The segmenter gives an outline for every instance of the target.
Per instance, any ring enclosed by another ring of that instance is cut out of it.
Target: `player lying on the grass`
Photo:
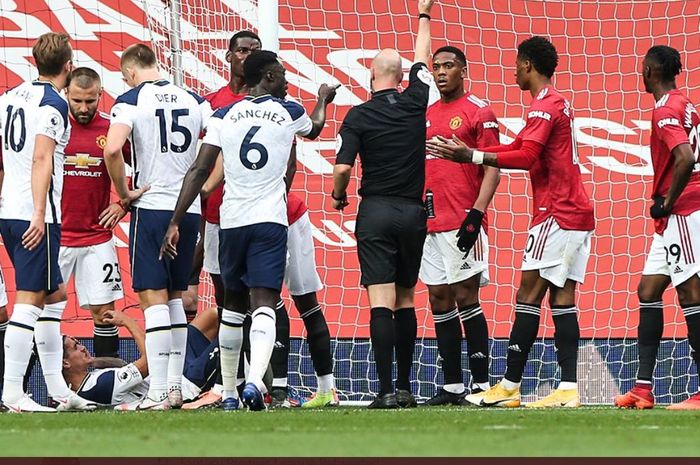
[[[4,129],[2,201],[0,205],[0,230],[4,244],[15,270],[16,299],[4,338],[5,366],[2,402],[11,412],[56,412],[36,403],[24,391],[23,382],[35,340],[49,394],[58,404],[58,410],[89,409],[95,406],[71,392],[60,374],[61,335],[60,324],[64,307],[57,303],[56,295],[62,282],[58,261],[59,254],[61,214],[60,207],[63,179],[64,152],[70,133],[67,102],[60,92],[67,85],[72,67],[72,48],[67,34],[48,33],[39,37],[31,50],[39,73],[38,80],[26,82],[9,90],[0,97],[0,129]]]
[[[529,92],[533,98],[524,127],[512,144],[473,150],[456,138],[427,143],[433,154],[455,161],[529,171],[533,190],[533,217],[523,258],[521,283],[516,296],[515,320],[509,337],[506,372],[502,381],[485,392],[466,396],[469,402],[482,406],[516,407],[520,405],[520,386],[527,359],[538,332],[542,300],[548,290],[555,330],[556,353],[561,372],[559,387],[548,396],[527,406],[534,407],[578,407],[580,403],[576,382],[579,332],[575,302],[576,284],[583,281],[590,250],[590,240],[595,222],[591,200],[583,185],[577,156],[571,104],[550,83],[558,62],[557,51],[547,39],[533,36],[518,45],[515,77],[520,89]]]
[[[73,390],[83,397],[103,406],[116,405],[119,410],[135,410],[147,395],[149,388],[148,367],[145,343],[145,334],[137,322],[124,313],[117,311],[107,311],[104,316],[105,321],[118,327],[125,327],[133,338],[140,352],[140,358],[130,363],[117,358],[105,357],[93,357],[85,346],[72,337],[64,336],[63,343],[63,376]],[[219,358],[218,337],[218,317],[216,309],[209,309],[199,314],[187,327],[187,347],[183,375],[183,400],[188,401],[194,399],[202,392],[211,388],[217,375]]]
[[[126,209],[118,202],[110,203],[111,182],[103,160],[103,151],[109,126],[109,117],[97,110],[102,92],[100,77],[94,70],[84,67],[73,70],[66,92],[71,120],[71,135],[65,150],[64,191],[62,197],[61,249],[59,255],[59,263],[63,280],[67,282],[73,275],[79,305],[91,312],[94,323],[94,345],[96,356],[118,357],[119,338],[117,328],[102,321],[102,315],[107,311],[114,310],[114,301],[123,298],[122,283],[116,249],[113,242],[112,229],[126,214]],[[65,287],[57,305],[65,309],[67,297]],[[124,149],[125,156],[130,157],[127,144]]]
[[[132,89],[118,97],[114,105],[104,155],[110,177],[122,202],[128,207],[133,202],[129,239],[133,289],[137,292],[145,319],[149,372],[152,378],[149,393],[140,408],[161,410],[182,405],[182,375],[187,339],[186,318],[181,296],[188,287],[200,221],[200,203],[195,201],[182,218],[181,239],[176,257],[161,260],[159,256],[160,241],[165,232],[186,172],[196,158],[197,140],[211,114],[210,104],[196,94],[176,86],[161,78],[154,51],[146,45],[136,44],[127,48],[121,56],[121,72],[126,82]],[[127,186],[122,148],[131,139],[134,171],[133,180],[134,192]]]
[[[638,288],[640,307],[638,334],[639,366],[635,385],[628,393],[615,397],[615,406],[631,408],[652,408],[654,404],[652,389],[653,373],[664,324],[662,296],[669,284],[673,284],[686,320],[691,357],[700,368],[700,260],[694,258],[694,249],[700,251],[700,167],[697,160],[700,153],[700,117],[692,102],[676,85],[675,76],[680,74],[682,67],[679,51],[667,46],[654,46],[648,50],[642,64],[642,74],[645,91],[652,94],[656,102],[652,115],[650,147],[654,173],[651,214],[654,221],[655,233]],[[700,409],[700,392],[668,409]]]
[[[489,362],[488,326],[479,302],[479,288],[489,283],[488,261],[489,251],[486,210],[493,197],[500,179],[498,168],[468,164],[460,165],[427,154],[425,163],[426,179],[425,184],[428,234],[425,242],[419,277],[428,287],[439,353],[443,360],[442,366],[445,383],[425,405],[462,404],[467,393],[463,382],[462,363],[462,322],[466,339],[472,383],[471,394],[481,392],[489,388],[488,369]],[[464,88],[467,71],[466,56],[458,48],[447,46],[437,50],[433,56],[433,77],[441,96],[440,100],[429,106],[426,115],[427,126],[426,139],[438,136],[448,139],[455,135],[470,146],[479,147],[495,146],[499,143],[498,122],[489,105]]]
[[[227,410],[238,409],[239,403],[236,387],[236,375],[243,337],[242,325],[248,308],[253,309],[250,337],[250,368],[242,396],[245,404],[252,410],[264,409],[263,393],[266,389],[262,379],[269,363],[275,340],[275,307],[279,301],[286,260],[287,228],[286,205],[280,201],[286,194],[285,175],[296,160],[289,157],[294,134],[313,139],[318,136],[325,124],[327,106],[335,97],[335,88],[322,84],[314,111],[310,118],[301,105],[285,100],[287,84],[284,68],[274,52],[258,51],[245,58],[244,77],[250,93],[245,99],[217,111],[212,118],[196,161],[187,174],[160,253],[171,257],[176,255],[180,224],[186,210],[196,198],[206,180],[220,152],[223,156],[224,174],[227,185],[221,210],[220,263],[226,293],[220,331],[221,362],[224,387],[222,406]]]

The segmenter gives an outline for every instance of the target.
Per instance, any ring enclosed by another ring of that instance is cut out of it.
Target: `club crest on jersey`
[[[89,154],[80,153],[70,156],[66,156],[64,163],[67,165],[75,166],[76,168],[80,168],[85,169],[94,166],[100,166],[102,162],[102,159],[90,156]]]
[[[450,121],[449,124],[450,129],[455,130],[462,126],[462,118],[458,116],[454,116]]]
[[[107,139],[106,135],[100,135],[96,138],[96,142],[97,146],[101,149],[104,149],[106,145]]]

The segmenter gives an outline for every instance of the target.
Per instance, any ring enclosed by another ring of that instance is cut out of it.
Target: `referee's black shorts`
[[[356,235],[361,273],[361,282],[363,286],[378,284],[393,283],[406,288],[411,288],[416,285],[422,256],[423,247],[427,231],[427,217],[422,203],[401,198],[372,196],[364,199],[360,204],[356,220]]]

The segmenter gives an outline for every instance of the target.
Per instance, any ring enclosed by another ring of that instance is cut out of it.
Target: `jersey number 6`
[[[247,133],[242,142],[240,152],[240,160],[245,167],[252,170],[256,170],[265,166],[268,161],[268,151],[263,144],[256,142],[252,142],[252,140],[261,127],[259,126],[253,126]],[[253,150],[258,152],[260,157],[256,162],[252,162],[249,158],[249,153]]]

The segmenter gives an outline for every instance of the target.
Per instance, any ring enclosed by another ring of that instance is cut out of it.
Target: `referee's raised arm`
[[[414,407],[417,403],[410,390],[410,379],[417,328],[414,304],[414,295],[426,232],[426,216],[422,199],[425,180],[425,150],[426,114],[432,77],[426,65],[430,55],[430,10],[435,0],[418,0],[418,33],[413,64],[410,70],[408,87],[401,93],[398,88],[403,79],[402,58],[395,49],[384,49],[373,59],[371,67],[372,99],[348,111],[339,133],[332,197],[334,209],[342,210],[348,205],[347,188],[354,163],[359,153],[362,165],[362,176],[358,192],[362,200],[359,204],[355,230],[363,285],[367,288],[371,309],[370,334],[380,386],[377,398],[370,404],[370,408]],[[392,377],[393,353],[395,353],[398,368],[395,388]]]

